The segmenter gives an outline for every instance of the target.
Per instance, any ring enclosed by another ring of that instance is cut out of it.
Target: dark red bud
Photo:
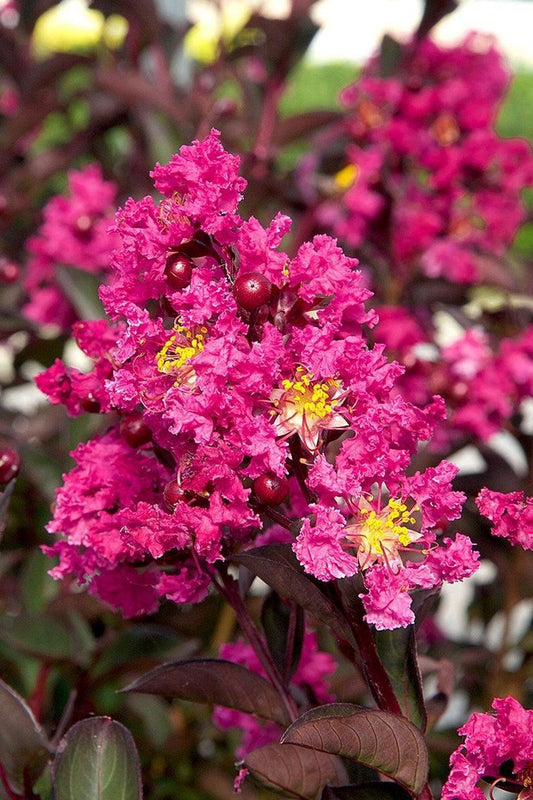
[[[99,400],[94,396],[92,392],[89,392],[86,397],[80,398],[80,404],[84,410],[90,413],[99,413],[101,408]]]
[[[179,501],[183,500],[185,496],[177,480],[171,480],[165,487],[163,491],[163,497],[168,507],[173,510]]]
[[[169,285],[172,289],[177,291],[186,288],[189,284],[191,280],[193,271],[195,265],[191,258],[177,251],[170,251],[167,256],[166,261],[165,274]]]
[[[21,460],[19,455],[16,451],[9,448],[0,448],[0,486],[8,483],[19,473]]]
[[[13,283],[17,281],[19,277],[20,271],[18,265],[4,258],[0,258],[0,282],[7,283]]]
[[[272,506],[281,504],[287,498],[289,491],[289,483],[287,479],[278,477],[274,472],[267,472],[254,480],[253,485],[253,490],[259,501],[265,505]]]
[[[122,436],[131,447],[138,447],[149,442],[152,437],[152,432],[145,423],[141,412],[135,412],[123,418],[120,424],[120,432]]]
[[[263,274],[255,272],[251,272],[241,276],[236,280],[233,289],[233,293],[237,303],[247,310],[252,311],[267,303],[270,299],[272,286],[269,280]]]

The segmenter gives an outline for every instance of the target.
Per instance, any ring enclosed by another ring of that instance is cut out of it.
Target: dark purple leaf
[[[384,34],[381,44],[379,59],[379,72],[381,78],[389,78],[398,74],[401,64],[403,54],[403,50],[401,44],[388,34]]]
[[[416,794],[420,793],[427,779],[428,765],[428,752],[423,738],[419,730],[405,718],[379,710],[362,710],[352,705],[353,713],[350,713],[350,704],[331,704],[313,710],[304,715],[287,729],[282,738],[282,742],[295,744],[356,760],[388,776]]]
[[[127,729],[119,723],[107,717],[94,717],[77,722],[67,733],[58,750],[53,767],[54,800],[136,800],[142,800],[142,790],[139,759],[133,738]]]
[[[263,718],[275,721],[282,726],[288,725],[290,721],[287,709],[274,688],[264,678],[241,665],[220,659],[193,659],[165,664],[145,674],[128,686],[124,690],[169,696],[191,701],[218,704],[250,713],[254,713]]]
[[[304,629],[304,617],[302,608],[293,604],[287,605],[282,601],[277,593],[271,592],[266,598],[262,606],[261,617],[262,624],[265,631],[268,648],[279,671],[287,685],[299,662],[302,649]]]
[[[400,628],[393,630],[376,631],[374,635],[379,655],[391,681],[392,686],[404,715],[424,732],[427,721],[427,717],[424,702],[421,679],[417,656],[416,637],[414,627],[410,626],[406,628]]]
[[[269,744],[253,751],[245,757],[244,764],[259,781],[272,789],[310,800],[318,799],[327,784],[339,785],[346,783],[347,777],[344,766],[338,757],[322,752],[291,744]]]
[[[302,569],[289,545],[269,545],[251,549],[232,558],[235,562],[244,566],[262,580],[281,596],[296,603],[309,612],[318,620],[322,622],[353,647],[356,646],[351,629],[343,615],[322,592],[315,582],[303,574]]]
[[[343,786],[326,786],[322,795],[321,800],[411,800],[411,794],[398,784],[393,782],[377,781],[363,783]]]
[[[24,778],[25,774],[33,781],[40,775],[48,757],[51,748],[42,730],[25,701],[8,685],[0,680],[0,704],[2,719],[0,726],[0,761],[11,789],[15,792],[22,793],[24,788]]]

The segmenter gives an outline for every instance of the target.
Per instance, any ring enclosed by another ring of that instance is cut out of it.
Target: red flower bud
[[[9,483],[19,472],[21,460],[19,455],[16,451],[9,448],[0,448],[0,486]]]
[[[278,505],[284,501],[287,497],[289,492],[289,483],[287,479],[278,477],[274,472],[267,472],[254,480],[253,485],[253,490],[259,501],[265,505]]]
[[[169,285],[173,290],[181,290],[187,287],[191,280],[194,264],[193,260],[189,257],[177,251],[170,250],[168,254],[166,260],[165,274]]]
[[[252,272],[241,276],[236,280],[233,289],[233,293],[237,303],[247,310],[252,311],[267,303],[270,299],[272,286],[269,280],[263,274],[256,272]]]
[[[168,507],[173,510],[177,503],[186,497],[179,484],[176,480],[171,480],[165,487],[163,491],[163,497]]]
[[[138,447],[149,442],[152,437],[152,433],[144,421],[142,413],[135,412],[123,418],[120,424],[120,432],[122,436],[131,447]]]

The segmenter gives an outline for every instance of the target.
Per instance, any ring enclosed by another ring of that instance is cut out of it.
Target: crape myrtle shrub
[[[233,39],[225,37],[214,62],[194,69],[188,85],[176,83],[169,65],[181,36],[147,4],[101,4],[128,17],[130,28],[122,49],[36,58],[28,42],[38,11],[21,4],[19,26],[4,29],[2,215],[4,229],[2,346],[4,394],[0,453],[2,560],[0,792],[11,798],[102,796],[149,797],[228,797],[235,788],[251,798],[268,796],[273,787],[293,797],[483,797],[491,784],[528,798],[533,778],[529,621],[533,525],[530,408],[533,379],[530,277],[511,244],[526,215],[521,190],[531,184],[532,158],[526,142],[498,137],[493,126],[510,77],[493,41],[472,34],[459,45],[443,49],[426,36],[445,8],[428,3],[415,38],[401,45],[389,38],[340,97],[340,108],[281,118],[278,106],[293,66],[313,36],[308,3],[294,3],[287,21],[253,17]],[[28,381],[34,377],[48,404],[34,400]],[[58,114],[64,139],[49,124]],[[283,147],[298,143],[289,159]]]

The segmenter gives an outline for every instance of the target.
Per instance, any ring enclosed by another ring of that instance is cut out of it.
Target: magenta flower
[[[72,415],[85,410],[115,414],[107,433],[74,451],[76,465],[59,491],[50,531],[63,536],[47,551],[60,557],[54,576],[72,575],[125,614],[147,613],[163,596],[174,602],[197,602],[205,597],[213,570],[241,549],[267,541],[291,541],[304,570],[324,581],[361,573],[367,618],[379,627],[394,627],[412,622],[411,591],[463,578],[477,566],[467,538],[439,541],[449,521],[459,518],[464,497],[450,487],[455,469],[447,463],[406,477],[413,457],[444,416],[444,402],[435,396],[420,409],[401,397],[396,387],[403,368],[387,359],[383,345],[368,345],[365,332],[376,324],[376,313],[364,307],[369,294],[355,260],[346,257],[333,239],[322,235],[301,245],[293,259],[277,249],[290,221],[278,214],[266,229],[255,219],[243,220],[236,211],[244,185],[236,159],[224,151],[215,130],[204,141],[182,148],[167,167],[157,166],[154,175],[163,199],[128,200],[116,217],[114,229],[122,242],[113,259],[110,279],[99,291],[112,322],[80,322],[75,329],[76,340],[95,365],[86,375],[57,362],[37,380],[53,403],[63,402]],[[285,488],[278,498],[267,496],[257,488],[274,479]],[[139,605],[135,605],[135,570],[139,573]]]
[[[117,187],[111,182],[104,180],[98,165],[90,165],[79,171],[71,171],[68,175],[68,195],[56,195],[48,203],[43,212],[44,220],[37,234],[26,243],[30,255],[25,278],[25,287],[28,294],[28,301],[23,310],[28,318],[40,324],[57,326],[66,331],[77,318],[77,314],[57,279],[56,270],[57,266],[70,267],[104,277],[109,270],[112,252],[119,242],[118,238],[108,230],[112,219],[116,198]]]
[[[476,500],[480,512],[493,523],[492,534],[508,539],[512,544],[518,544],[525,549],[533,550],[533,498],[525,496],[523,492],[504,493],[492,491],[485,487],[481,491]]]
[[[492,704],[494,714],[474,713],[469,721],[458,730],[459,734],[466,737],[464,742],[450,757],[451,772],[442,790],[442,800],[482,800],[485,796],[477,784],[482,778],[494,787],[500,785],[509,791],[513,791],[525,797],[533,785],[533,711],[524,709],[514,698],[509,696],[502,699],[496,698]]]

